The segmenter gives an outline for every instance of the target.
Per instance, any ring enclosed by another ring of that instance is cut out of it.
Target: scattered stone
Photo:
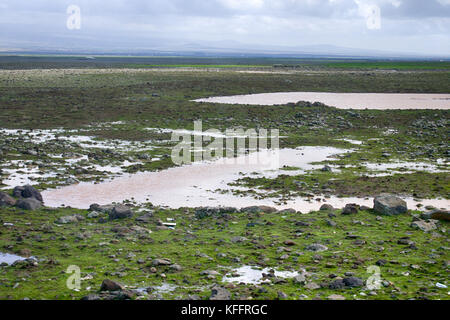
[[[123,290],[123,286],[120,284],[111,280],[107,279],[104,279],[101,285],[100,291],[121,291]]]
[[[328,204],[324,204],[320,207],[320,211],[334,210],[334,207],[332,205]]]
[[[0,192],[0,207],[5,206],[14,206],[16,204],[16,200],[7,194],[3,192]]]
[[[287,240],[283,242],[285,243],[284,244],[288,246],[294,246],[297,244],[292,240]]]
[[[135,219],[136,222],[146,223],[150,223],[151,222],[153,217],[153,213],[149,212],[145,213],[144,215],[140,216]]]
[[[342,213],[344,215],[357,214],[360,207],[359,205],[355,204],[347,204],[343,210]]]
[[[422,214],[422,219],[429,219],[445,221],[450,221],[450,211],[446,210],[435,209],[435,210],[430,211]]]
[[[362,279],[355,277],[351,276],[353,277],[344,278],[343,281],[345,285],[345,286],[350,287],[360,287],[364,286],[364,282]]]
[[[55,221],[55,223],[60,224],[64,224],[75,223],[84,220],[84,218],[83,216],[76,214],[78,215],[66,216],[61,217]]]
[[[212,288],[212,290],[211,295],[209,299],[210,300],[231,300],[231,293],[227,290],[224,288],[217,285]]]
[[[425,232],[429,232],[438,229],[439,220],[430,220],[426,221],[422,220],[419,220],[417,221],[412,222],[410,226],[415,229],[417,229],[421,230]]]
[[[337,225],[337,223],[332,220],[326,220],[327,225],[331,227],[336,227]]]
[[[152,261],[152,265],[155,266],[168,265],[172,265],[171,261],[168,259],[155,259]]]
[[[306,289],[312,290],[316,290],[321,288],[320,287],[317,283],[313,282],[310,282],[308,283],[304,286]]]

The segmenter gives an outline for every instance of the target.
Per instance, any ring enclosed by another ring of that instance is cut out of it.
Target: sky
[[[361,52],[389,52],[450,57],[450,0],[107,0],[0,0],[0,51],[15,50],[51,50],[121,52],[144,52],[152,50],[173,51],[197,51],[208,50],[215,51],[258,52],[346,52],[343,48],[357,48]]]

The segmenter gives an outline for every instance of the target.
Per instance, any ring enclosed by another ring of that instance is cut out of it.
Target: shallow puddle
[[[260,269],[250,266],[243,266],[234,270],[228,275],[223,278],[223,282],[239,283],[250,284],[258,284],[266,282],[270,282],[269,278],[264,278],[264,274],[270,274],[275,277],[280,278],[292,278],[298,275],[298,272],[288,271],[282,271],[272,270],[275,272],[271,273],[271,268]]]
[[[268,93],[245,95],[215,97],[193,100],[197,102],[232,104],[261,105],[283,105],[289,103],[295,103],[300,101],[319,102],[342,109],[378,109],[382,110],[395,109],[450,109],[450,94],[399,94],[377,93],[342,93],[320,92],[279,92],[277,93]]]
[[[0,264],[5,263],[9,265],[12,264],[17,261],[25,260],[26,258],[16,255],[13,254],[3,253],[0,252]]]
[[[79,184],[43,192],[44,201],[47,206],[57,207],[63,205],[84,209],[89,207],[91,203],[106,204],[128,200],[134,200],[138,202],[150,202],[155,205],[166,206],[173,208],[186,207],[213,206],[228,206],[243,207],[258,204],[272,205],[272,200],[256,200],[251,197],[237,197],[230,194],[215,193],[217,189],[226,190],[231,188],[227,184],[251,173],[271,176],[279,174],[279,169],[285,166],[293,166],[307,170],[321,167],[310,163],[323,161],[332,156],[344,153],[349,151],[330,147],[304,147],[295,149],[283,149],[276,153],[269,151],[256,152],[249,155],[233,158],[226,158],[208,162],[201,162],[156,172],[143,172],[120,177],[109,181],[97,184],[83,182]]]
[[[304,147],[295,149],[283,149],[276,153],[269,151],[256,152],[249,155],[228,159],[226,158],[208,162],[201,162],[156,172],[142,172],[119,177],[108,181],[97,184],[86,182],[43,192],[45,204],[51,207],[68,206],[76,208],[85,209],[95,202],[102,205],[115,202],[119,203],[125,200],[131,200],[140,203],[150,202],[158,206],[166,206],[171,208],[213,206],[229,206],[239,208],[256,205],[263,205],[272,206],[278,209],[292,208],[298,211],[307,212],[319,209],[322,204],[327,203],[337,208],[341,208],[350,203],[356,203],[362,205],[373,206],[373,199],[325,197],[314,197],[316,200],[297,197],[281,203],[279,198],[256,199],[249,194],[237,196],[228,191],[239,189],[228,184],[248,175],[272,177],[289,172],[281,169],[285,166],[298,168],[304,171],[323,167],[311,164],[351,151],[329,147]],[[449,208],[449,201],[444,199],[438,200],[422,200],[421,205],[432,205],[439,208]],[[412,199],[405,199],[411,208],[415,208],[419,202]]]

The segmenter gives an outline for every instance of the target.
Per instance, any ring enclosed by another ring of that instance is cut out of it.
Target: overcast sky
[[[450,56],[450,0],[103,0],[0,0],[0,49],[27,49],[34,48],[117,51],[162,50],[178,50],[214,48],[240,50],[266,50],[279,51],[326,45],[360,49]],[[68,13],[68,9],[72,4],[75,10]],[[80,8],[80,20],[76,9]]]

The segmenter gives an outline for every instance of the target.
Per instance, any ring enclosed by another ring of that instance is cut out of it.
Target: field
[[[0,188],[10,196],[15,186],[23,184],[17,176],[24,175],[40,191],[82,182],[100,182],[128,173],[161,171],[175,166],[170,157],[174,142],[170,140],[170,130],[194,128],[194,121],[203,120],[203,129],[260,128],[280,130],[280,147],[321,146],[343,148],[352,152],[318,162],[319,168],[296,174],[298,168],[285,166],[276,177],[243,176],[221,192],[258,198],[277,198],[280,204],[297,197],[311,199],[333,197],[373,198],[384,192],[411,199],[419,204],[400,216],[379,216],[370,208],[363,207],[350,215],[341,214],[342,208],[310,212],[271,210],[265,208],[210,210],[190,207],[171,209],[155,204],[127,200],[134,217],[109,221],[110,211],[43,207],[33,211],[8,206],[0,207],[0,252],[38,258],[0,266],[0,299],[79,299],[83,297],[110,299],[208,299],[215,284],[235,299],[448,299],[448,221],[430,222],[431,229],[424,231],[410,226],[425,212],[434,209],[421,202],[436,199],[449,203],[450,193],[448,129],[450,110],[341,110],[318,103],[301,102],[278,106],[227,105],[207,103],[199,104],[192,100],[206,97],[271,92],[315,91],[324,92],[450,93],[449,63],[436,61],[366,61],[272,58],[106,57],[0,56]],[[247,265],[297,273],[287,278],[268,275],[263,283],[234,283],[223,280]],[[67,268],[72,265],[81,268],[81,288],[76,291],[67,289]],[[382,286],[377,289],[368,289],[358,281],[369,281],[368,267],[381,268]],[[124,286],[120,295],[98,293],[103,279],[115,280]],[[60,217],[79,215],[77,219],[62,224]],[[351,279],[355,285],[342,285],[340,278]],[[165,227],[169,221],[177,224],[174,230]],[[384,170],[374,170],[372,164],[380,165]],[[320,170],[327,165],[333,170]]]

